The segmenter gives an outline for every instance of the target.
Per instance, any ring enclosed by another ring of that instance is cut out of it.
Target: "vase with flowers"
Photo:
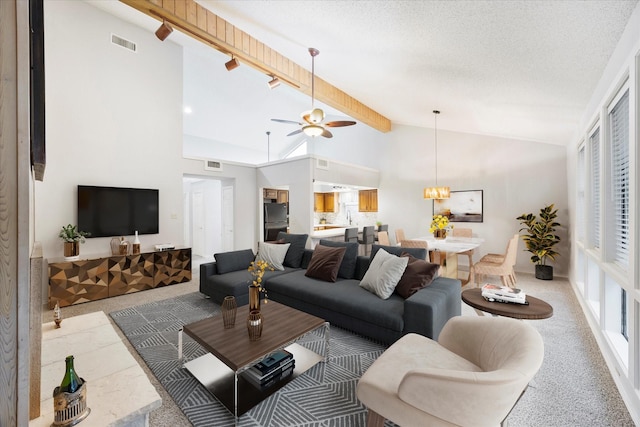
[[[448,217],[443,215],[434,215],[432,219],[431,225],[428,231],[433,234],[436,239],[446,239],[448,231],[453,230],[453,224],[451,224]]]
[[[263,277],[266,270],[274,270],[269,263],[263,260],[258,260],[251,262],[248,271],[252,274],[252,279],[249,285],[249,311],[260,311],[260,294],[264,292],[265,302],[266,304],[268,296],[266,290],[263,285]]]

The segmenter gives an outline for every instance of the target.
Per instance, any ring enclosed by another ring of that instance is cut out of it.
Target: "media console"
[[[150,289],[186,282],[192,280],[191,263],[191,248],[181,248],[177,249],[149,252],[133,255],[119,255],[71,261],[49,262],[49,308],[54,308],[57,302],[62,307]]]

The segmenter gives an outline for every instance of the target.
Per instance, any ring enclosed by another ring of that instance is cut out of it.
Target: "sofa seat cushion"
[[[327,282],[305,276],[305,270],[299,270],[267,280],[265,287],[270,295],[277,301],[277,293],[314,305],[329,308],[333,311],[388,329],[402,332],[404,327],[403,313],[405,300],[396,294],[384,300],[360,287],[360,283],[358,280],[338,278],[335,283]]]
[[[221,303],[225,296],[235,296],[239,305],[246,304],[248,292],[249,281],[251,280],[251,275],[246,268],[245,270],[235,271],[223,274],[215,274],[206,278],[207,282],[212,285],[213,295],[209,295],[213,298],[214,302]],[[286,266],[283,271],[277,270],[274,271],[266,270],[263,279],[266,280],[270,278],[288,273],[297,270]]]

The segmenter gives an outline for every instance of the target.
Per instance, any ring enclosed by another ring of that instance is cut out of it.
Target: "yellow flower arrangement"
[[[450,224],[448,216],[438,215],[434,215],[429,231],[430,233],[434,233],[437,230],[453,230],[453,224]]]
[[[250,286],[258,288],[258,292],[263,292],[265,295],[265,304],[268,298],[266,289],[263,286],[262,282],[264,274],[266,269],[273,271],[274,269],[269,263],[263,260],[258,260],[250,263],[248,270],[253,277],[252,281]]]

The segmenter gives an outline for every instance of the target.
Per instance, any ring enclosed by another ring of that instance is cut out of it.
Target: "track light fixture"
[[[169,23],[165,20],[164,19],[161,25],[155,33],[159,40],[163,41],[172,33],[173,29]]]
[[[274,77],[268,83],[269,88],[272,89],[273,89],[279,86],[281,82],[280,81],[277,77],[273,76],[270,77]]]
[[[232,59],[225,63],[225,66],[228,71],[230,71],[238,67],[239,65],[239,63],[237,59],[232,56]]]

